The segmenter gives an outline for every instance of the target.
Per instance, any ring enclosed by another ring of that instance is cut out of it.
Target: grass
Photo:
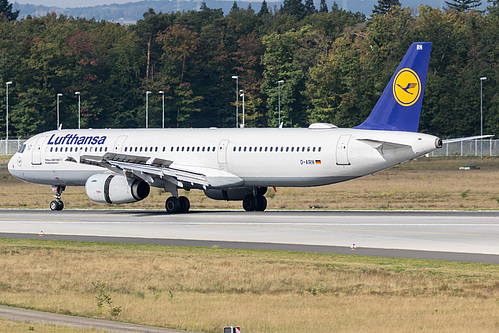
[[[392,332],[404,331],[489,332],[499,330],[499,265],[365,257],[306,253],[149,245],[90,243],[37,240],[0,239],[0,303],[59,313],[182,329],[212,332],[220,332],[225,324],[240,324],[245,332],[329,332],[333,326],[335,331]]]
[[[22,322],[18,321],[11,320],[7,320],[0,318],[0,332],[18,333],[23,332],[48,333],[78,333],[101,332],[105,332],[101,330],[76,328],[64,326],[50,325],[35,323]]]
[[[424,158],[369,176],[342,183],[327,186],[310,188],[278,188],[276,193],[270,188],[267,194],[269,209],[411,209],[475,210],[499,209],[499,158]],[[0,207],[9,208],[47,208],[53,197],[49,186],[24,183],[12,177],[5,168],[0,170]],[[124,205],[105,205],[92,202],[87,198],[83,187],[68,187],[62,196],[66,208],[85,208],[98,209],[119,208],[164,209],[164,203],[169,195],[161,189],[153,188],[149,197],[140,202]],[[239,201],[234,202],[216,201],[205,197],[202,191],[194,190],[190,192],[180,191],[182,195],[189,196],[192,209],[242,209]],[[480,170],[459,171],[459,166],[476,165]],[[7,163],[5,157],[2,163]]]

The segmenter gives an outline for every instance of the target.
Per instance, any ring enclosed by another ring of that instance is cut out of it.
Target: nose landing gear
[[[56,200],[52,201],[50,204],[50,208],[52,211],[56,211],[63,210],[64,206],[64,204],[61,199],[62,193],[65,189],[65,186],[52,186],[52,190],[56,193],[53,195]]]

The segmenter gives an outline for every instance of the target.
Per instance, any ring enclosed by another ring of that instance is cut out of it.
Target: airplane
[[[87,196],[92,200],[100,203],[117,204],[135,202],[147,198],[151,187],[162,188],[173,195],[166,200],[165,208],[168,213],[187,213],[191,207],[187,197],[179,195],[179,190],[202,189],[207,197],[217,200],[240,200],[245,211],[264,211],[268,205],[264,195],[268,188],[321,186],[345,181],[377,172],[414,159],[442,147],[443,141],[436,136],[417,133],[432,43],[412,43],[368,118],[361,124],[353,128],[341,128],[327,123],[315,123],[306,128],[257,128],[153,129],[59,129],[39,134],[27,140],[9,162],[8,169],[13,176],[23,181],[53,186],[55,200],[49,204],[52,211],[62,210],[64,205],[60,197],[67,186],[85,186]]]

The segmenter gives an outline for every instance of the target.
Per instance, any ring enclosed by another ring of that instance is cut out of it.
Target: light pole
[[[55,129],[59,129],[59,128],[60,120],[59,122],[60,116],[59,103],[59,99],[62,95],[63,94],[59,93],[57,95],[57,128]]]
[[[148,95],[152,92],[150,91],[146,91],[146,112],[145,127],[147,130],[148,126]]]
[[[481,85],[480,94],[480,98],[481,102],[480,106],[481,116],[481,130],[480,135],[483,136],[483,107],[482,88],[483,84],[482,86],[483,81],[487,79],[486,77],[481,77],[480,80],[480,87]],[[483,138],[481,138],[481,158],[483,158]]]
[[[75,92],[75,95],[79,96],[78,97],[78,129],[80,129],[80,117],[81,113],[80,102],[80,92]]]
[[[234,127],[238,128],[238,96],[239,98],[238,90],[239,92],[238,85],[238,76],[232,76],[232,79],[236,79],[236,126]]]
[[[242,128],[245,128],[245,99],[244,94],[245,96],[244,90],[240,90],[241,95],[242,99]]]
[[[162,128],[164,128],[165,118],[165,112],[164,95],[164,91],[159,91],[159,92],[162,96]]]
[[[283,81],[285,80],[279,80],[278,83],[278,126],[279,128],[281,123],[280,118],[281,109],[280,106],[280,84],[285,82]]]
[[[9,98],[8,89],[10,84],[12,84],[12,81],[8,81],[10,82],[6,82],[6,134],[5,153],[6,157],[8,154],[8,96]]]

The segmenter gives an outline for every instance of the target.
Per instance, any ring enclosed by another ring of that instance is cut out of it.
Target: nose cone
[[[9,160],[8,165],[8,170],[11,175],[19,179],[22,179],[22,169],[24,161],[23,160],[21,156],[17,153],[13,155],[13,157]]]

